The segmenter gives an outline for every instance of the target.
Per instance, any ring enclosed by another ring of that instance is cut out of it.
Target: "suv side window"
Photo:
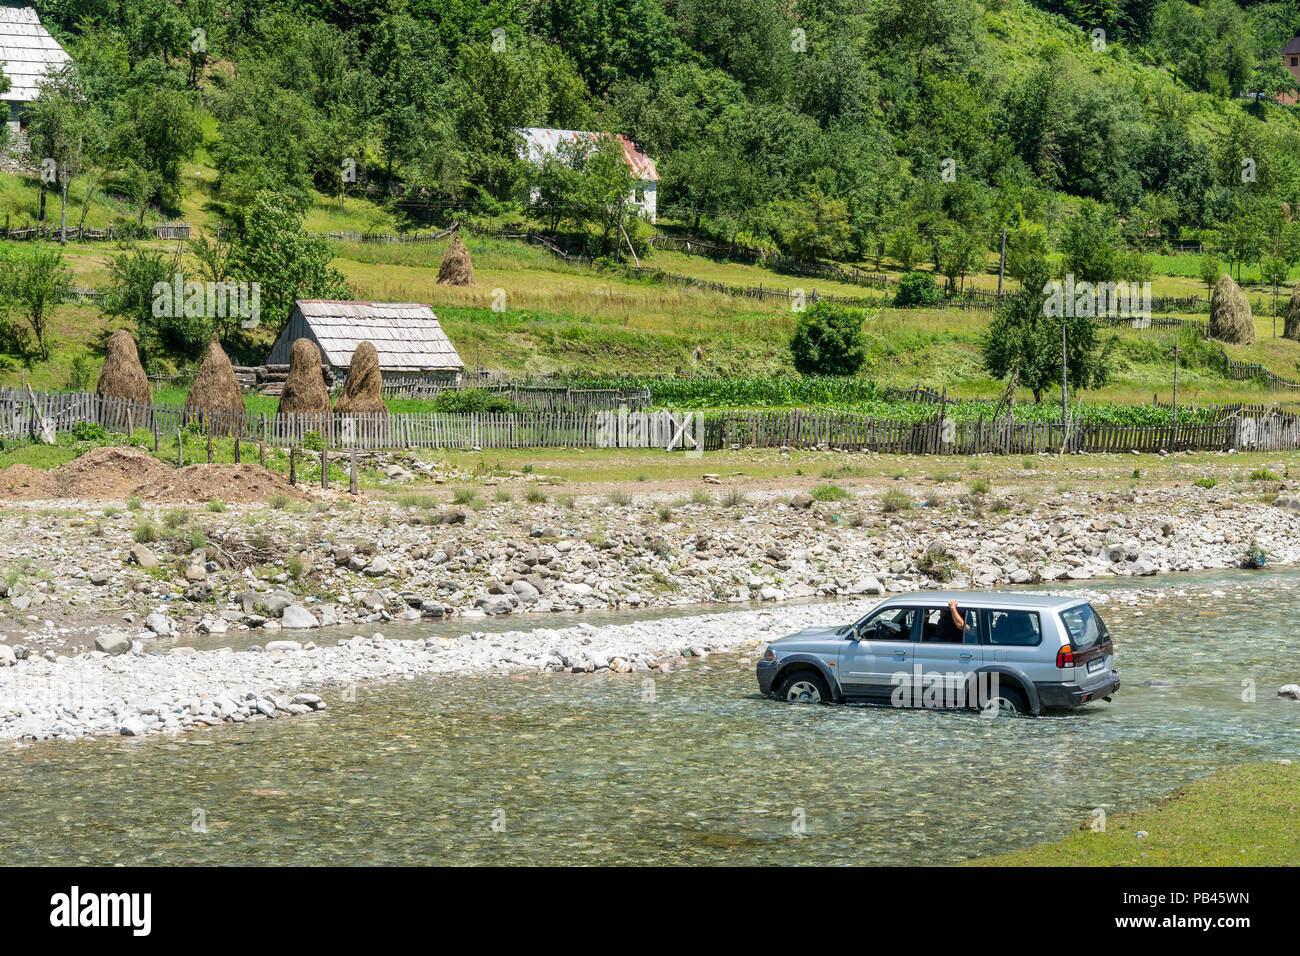
[[[1021,610],[990,610],[989,615],[990,622],[988,643],[993,645],[1010,646],[1038,646],[1042,639],[1041,625],[1038,613]]]
[[[869,618],[858,627],[858,633],[862,639],[877,640],[910,641],[916,614],[916,608],[904,607],[887,609]]]
[[[959,605],[959,611],[963,614],[967,627],[965,636],[953,620],[949,608],[928,608],[923,611],[921,641],[931,643],[978,643],[979,609],[962,609]]]

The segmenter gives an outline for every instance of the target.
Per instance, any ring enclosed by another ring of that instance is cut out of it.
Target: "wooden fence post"
[[[349,492],[353,495],[358,494],[358,466],[357,451],[354,445],[350,452],[349,483]]]
[[[291,444],[289,458],[289,463],[290,467],[289,474],[289,482],[292,487],[296,482],[296,445]]]
[[[258,442],[259,460],[259,464],[263,467],[265,467],[265,442]]]
[[[177,432],[177,467],[179,468],[183,466],[183,457],[182,434],[181,429],[178,425]]]
[[[211,430],[210,426],[207,435],[207,464],[213,464],[213,442]]]
[[[324,446],[321,451],[321,489],[328,489],[328,451]]]
[[[239,436],[237,435],[235,439],[234,452],[234,462],[237,464],[241,463],[241,441]]]

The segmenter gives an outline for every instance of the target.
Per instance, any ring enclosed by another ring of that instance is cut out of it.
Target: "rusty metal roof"
[[[294,304],[320,345],[324,361],[335,367],[350,367],[352,354],[362,341],[369,341],[376,347],[381,371],[400,371],[404,372],[462,370],[464,365],[429,305],[410,303],[383,303],[335,300],[299,300]],[[292,318],[286,332],[293,330]]]
[[[653,160],[640,151],[630,139],[622,134],[617,134],[545,128],[522,128],[517,131],[525,138],[524,156],[530,161],[536,163],[546,156],[555,155],[563,142],[589,142],[593,147],[601,138],[615,138],[622,144],[624,159],[635,178],[644,181],[657,182],[660,178]]]
[[[0,68],[11,83],[11,89],[0,96],[0,100],[24,103],[35,100],[39,92],[39,84],[50,67],[59,68],[71,58],[41,24],[36,9],[29,7],[18,8],[0,7]]]

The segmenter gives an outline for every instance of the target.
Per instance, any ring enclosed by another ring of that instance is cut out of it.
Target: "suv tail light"
[[[1057,655],[1056,662],[1057,669],[1075,666],[1074,651],[1071,645],[1067,643],[1060,648]]]

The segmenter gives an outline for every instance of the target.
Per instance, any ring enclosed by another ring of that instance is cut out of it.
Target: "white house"
[[[30,7],[0,7],[0,68],[11,83],[9,91],[0,95],[0,101],[5,104],[9,126],[16,132],[20,127],[21,113],[23,107],[37,98],[41,81],[49,69],[62,67],[70,58],[55,39],[42,26],[35,9]]]
[[[558,155],[561,144],[587,142],[593,149],[602,138],[616,138],[621,145],[624,159],[638,185],[630,199],[643,217],[652,223],[656,221],[657,187],[660,178],[653,160],[640,151],[633,142],[624,135],[593,132],[544,128],[522,128],[517,130],[526,140],[521,154],[528,162],[538,165],[548,156]],[[536,201],[538,191],[534,189],[532,197]]]

